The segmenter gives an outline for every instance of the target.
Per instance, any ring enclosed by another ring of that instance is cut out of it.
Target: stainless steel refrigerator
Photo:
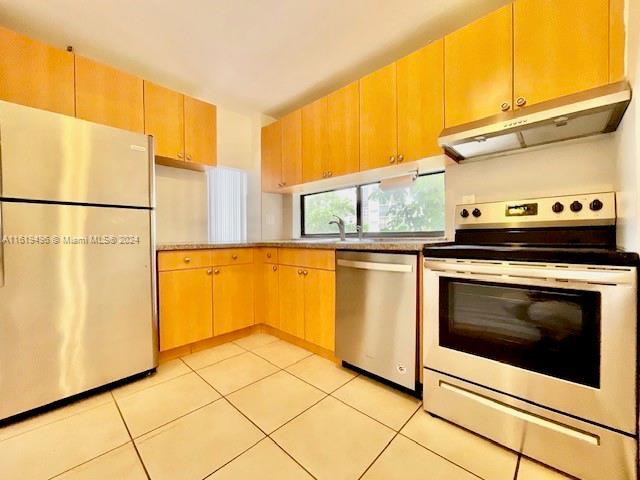
[[[6,102],[0,102],[0,311],[0,420],[154,368],[157,364],[157,327],[155,301],[154,190],[153,144],[151,137]]]

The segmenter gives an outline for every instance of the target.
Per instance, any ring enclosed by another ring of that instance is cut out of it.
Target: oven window
[[[572,290],[527,286],[508,286],[503,284],[465,280],[440,278],[440,345],[449,348],[501,362],[543,374],[597,388],[600,384],[600,292]]]

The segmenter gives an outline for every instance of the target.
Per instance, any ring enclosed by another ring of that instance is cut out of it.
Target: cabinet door
[[[212,276],[208,267],[195,269],[159,272],[159,328],[160,350],[164,351],[211,337],[213,333],[212,308]]]
[[[75,70],[76,116],[86,120],[132,131],[144,133],[144,117],[143,80],[134,76],[106,65],[75,55]]]
[[[263,322],[275,328],[280,328],[279,277],[278,270],[280,266],[273,264],[262,264],[262,301],[263,301],[262,308]]]
[[[445,125],[449,127],[481,119],[499,113],[504,109],[512,108],[512,5],[508,5],[444,37],[445,49]]]
[[[212,166],[216,165],[217,159],[217,110],[216,106],[184,95],[184,113],[185,131],[184,135],[185,147],[185,161],[199,164]]]
[[[302,119],[301,110],[297,110],[282,118],[282,183],[286,186],[290,186],[298,184],[302,182]]]
[[[304,317],[305,313],[304,304],[304,277],[302,273],[302,269],[298,267],[280,265],[278,268],[279,274],[279,293],[280,329],[285,332],[300,338],[304,338],[305,322]]]
[[[327,164],[326,168],[331,172],[332,176],[337,176],[359,171],[360,165],[359,127],[360,120],[359,115],[359,82],[355,82],[328,95],[327,100],[326,151]]]
[[[73,54],[50,46],[4,28],[0,27],[0,99],[11,102],[73,116],[75,112]]]
[[[267,192],[278,192],[282,181],[282,121],[276,121],[262,128],[261,133],[261,165],[262,191]]]
[[[531,105],[565,95],[606,84],[609,78],[609,0],[516,0],[514,5],[514,94],[517,106]]]
[[[154,136],[155,148],[155,155],[178,160],[184,160],[184,98],[182,94],[144,80],[144,105],[145,133]]]
[[[241,329],[254,324],[254,274],[255,268],[253,264],[214,267],[213,300],[213,324],[214,335],[218,335]]]
[[[408,161],[415,161],[429,156],[441,154],[441,150],[437,143],[437,139],[444,127],[444,68],[443,64],[444,44],[443,40],[439,40],[405,57],[397,62],[398,109],[398,150],[399,160]]]
[[[383,68],[365,77],[360,80],[360,170],[365,170],[382,167],[395,163],[397,151],[397,106],[396,83],[396,64],[394,63]]]
[[[615,82],[623,80],[625,76],[625,0],[610,0],[609,23],[609,82]]]
[[[327,160],[326,153],[326,149],[327,102],[327,98],[323,97],[302,108],[302,158],[303,182],[307,182],[322,179],[330,169],[326,167]]]
[[[305,339],[309,342],[329,350],[334,351],[335,347],[335,272],[331,271],[308,269],[305,275]]]

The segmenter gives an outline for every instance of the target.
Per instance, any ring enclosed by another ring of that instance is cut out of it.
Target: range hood
[[[442,130],[438,142],[448,156],[458,162],[471,158],[497,154],[560,141],[611,132],[616,130],[631,99],[631,89],[626,80],[522,108],[518,110],[497,115],[481,120]]]

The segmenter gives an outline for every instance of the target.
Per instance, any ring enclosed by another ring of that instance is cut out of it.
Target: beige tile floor
[[[382,480],[442,479],[451,480],[557,480],[569,478],[446,422],[426,415],[417,399],[338,366],[310,352],[266,334],[257,334],[162,364],[152,376],[0,429],[0,479],[129,480],[244,480],[351,479]]]

